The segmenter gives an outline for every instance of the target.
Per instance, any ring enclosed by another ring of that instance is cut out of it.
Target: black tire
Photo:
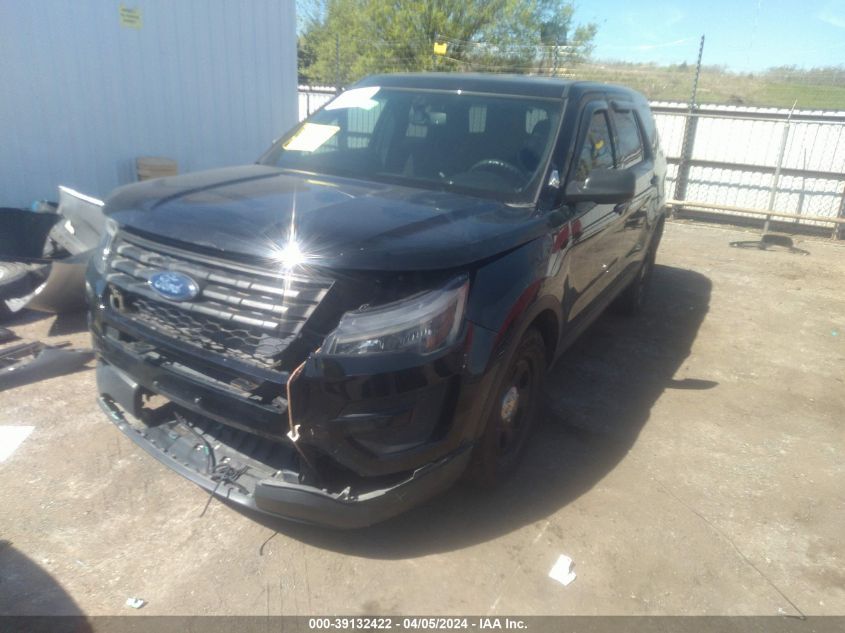
[[[619,314],[627,316],[635,316],[641,312],[645,304],[656,258],[657,249],[662,235],[663,222],[657,228],[645,256],[635,277],[613,302],[612,307],[613,311]]]
[[[484,487],[492,487],[507,479],[516,469],[523,454],[523,450],[536,416],[546,364],[546,350],[544,341],[538,330],[531,328],[522,337],[505,371],[502,381],[495,393],[495,398],[488,416],[483,434],[474,449],[467,477],[472,483]],[[515,388],[517,396],[512,413],[505,417],[505,400],[508,393],[511,404]]]

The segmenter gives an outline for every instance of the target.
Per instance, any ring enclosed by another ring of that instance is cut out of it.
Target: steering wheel
[[[470,171],[494,170],[497,170],[504,173],[521,180],[525,179],[525,173],[518,167],[508,162],[497,159],[483,159],[474,164],[469,170]]]

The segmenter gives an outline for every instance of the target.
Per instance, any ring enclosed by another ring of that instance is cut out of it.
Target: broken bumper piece
[[[350,486],[338,492],[302,483],[294,465],[293,447],[281,443],[270,446],[265,440],[211,421],[179,414],[172,419],[149,426],[129,416],[112,398],[101,394],[99,401],[101,408],[123,433],[162,463],[219,497],[256,511],[294,521],[344,529],[360,528],[380,522],[406,511],[451,486],[465,469],[470,453],[467,447],[417,469],[411,473],[384,486],[357,493]]]

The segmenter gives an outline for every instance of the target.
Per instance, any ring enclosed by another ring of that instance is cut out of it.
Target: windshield
[[[561,101],[456,92],[426,91],[393,88],[365,87],[349,89],[306,120],[272,147],[259,162],[293,170],[401,184],[417,187],[448,190],[515,203],[533,201],[560,117]]]

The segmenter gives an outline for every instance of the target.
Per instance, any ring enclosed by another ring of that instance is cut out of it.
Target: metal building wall
[[[135,157],[164,156],[178,160],[180,172],[253,162],[271,141],[297,122],[295,0],[39,0],[35,2],[0,0],[0,206],[27,206],[35,199],[55,199],[59,183],[101,198],[117,186],[135,181]],[[120,6],[140,11],[141,28],[123,25],[120,18]]]

